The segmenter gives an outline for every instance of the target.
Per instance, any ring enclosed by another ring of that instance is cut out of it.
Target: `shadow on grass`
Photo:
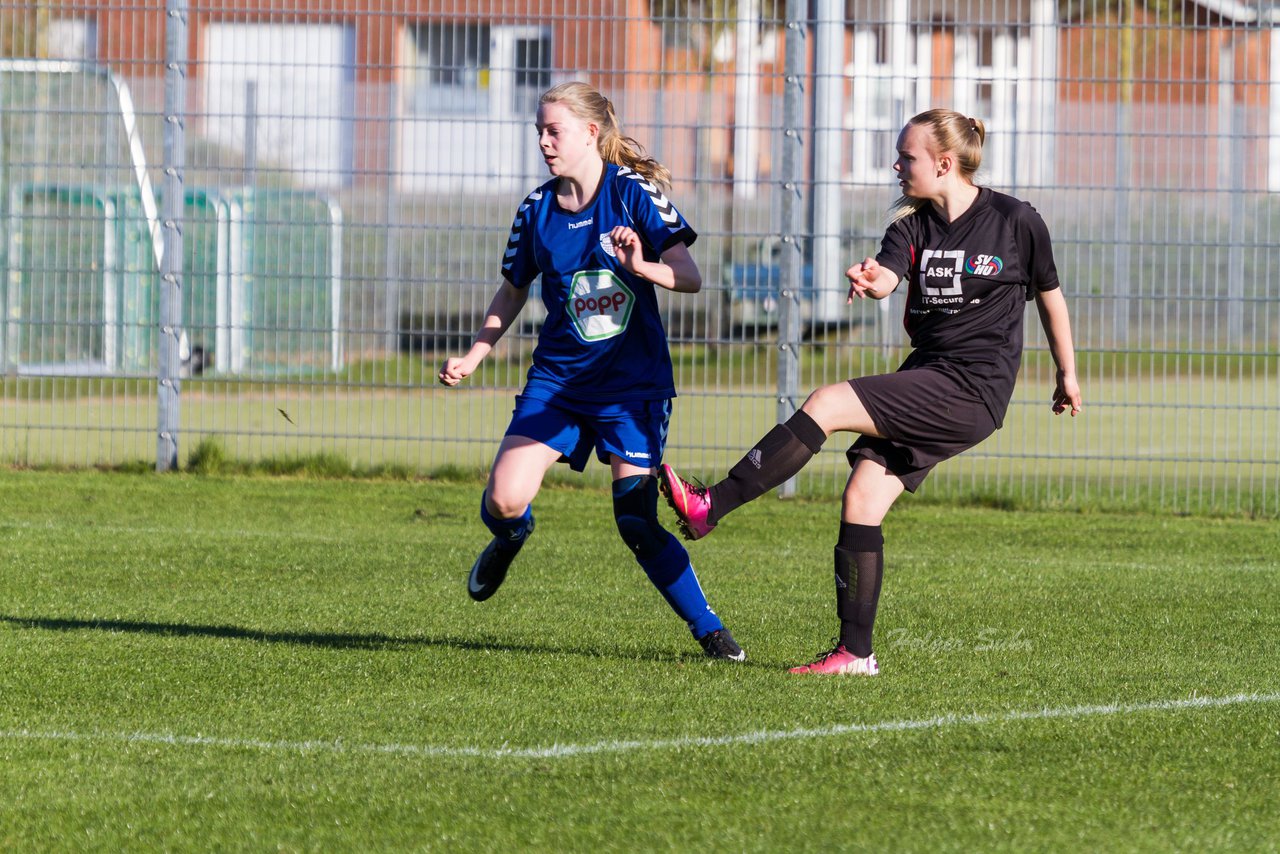
[[[0,622],[23,628],[65,632],[89,630],[162,636],[226,638],[267,643],[330,648],[371,650],[402,647],[438,647],[466,651],[497,651],[517,653],[574,655],[603,659],[623,658],[634,661],[638,658],[636,651],[610,650],[516,643],[496,640],[413,636],[404,637],[374,633],[347,634],[343,633],[263,631],[236,626],[171,623],[122,620],[21,617],[0,614]],[[691,657],[651,648],[638,657],[655,661],[681,661]]]

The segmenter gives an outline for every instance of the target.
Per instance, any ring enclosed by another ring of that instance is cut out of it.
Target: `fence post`
[[[4,133],[4,123],[0,123],[0,221],[6,232],[0,235],[0,380],[11,371],[9,356],[9,324],[16,326],[13,318],[16,312],[11,310],[10,303],[11,295],[9,243],[13,225],[10,221],[9,199],[11,194],[8,190],[10,185],[8,140]],[[7,75],[0,73],[0,115],[4,115],[6,110],[5,91],[8,84]],[[17,360],[15,355],[11,369],[16,373]]]
[[[398,78],[389,85],[386,126],[385,237],[385,262],[384,349],[386,358],[393,359],[398,355],[401,306],[400,233],[402,228],[399,192],[399,138],[401,131],[400,111],[402,95]]]
[[[783,192],[781,199],[781,245],[779,293],[777,419],[780,424],[796,412],[799,389],[800,299],[803,271],[803,211],[802,198],[804,159],[802,131],[805,102],[804,85],[807,62],[805,13],[808,5],[804,0],[787,0],[785,46],[782,163]],[[779,496],[788,497],[795,494],[795,478],[779,486]]]
[[[258,84],[256,80],[250,80],[245,83],[245,114],[243,166],[244,174],[244,184],[249,187],[254,187],[257,183],[257,168],[258,160],[257,149],[258,127]]]
[[[164,175],[161,219],[164,238],[160,270],[159,315],[158,413],[156,470],[162,472],[177,468],[179,451],[181,342],[184,336],[182,311],[183,241],[185,146],[184,126],[186,114],[187,12],[184,0],[167,0],[166,29],[166,52],[163,159]]]
[[[845,64],[843,6],[827,3],[816,6],[813,85],[814,89],[812,194],[812,288],[813,322],[837,323],[847,310],[845,304],[846,291],[841,285],[843,269],[841,263],[842,210],[841,197],[843,161],[844,70]]]

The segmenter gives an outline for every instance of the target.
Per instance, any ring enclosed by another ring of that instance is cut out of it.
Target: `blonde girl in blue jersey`
[[[582,472],[592,452],[611,468],[614,516],[618,532],[652,582],[711,658],[740,661],[746,657],[706,600],[683,545],[658,522],[656,467],[661,463],[674,389],[672,368],[655,289],[696,294],[702,278],[688,248],[698,236],[664,194],[671,173],[622,132],[610,101],[586,83],[556,85],[541,96],[536,121],[539,148],[552,178],[528,195],[517,211],[502,262],[502,282],[466,355],[445,360],[438,381],[451,388],[473,373],[517,317],[538,278],[547,311],[526,382],[492,466],[481,504],[481,518],[494,537],[472,566],[467,589],[480,602],[495,594],[515,557],[534,528],[532,505],[549,468],[561,461]]]

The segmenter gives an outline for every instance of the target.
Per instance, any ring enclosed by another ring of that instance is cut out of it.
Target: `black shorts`
[[[949,373],[925,367],[853,379],[848,381],[870,415],[877,429],[885,438],[862,436],[846,451],[851,468],[861,457],[877,462],[902,481],[907,491],[914,492],[936,464],[959,454],[983,441],[996,430],[996,423],[982,399]]]

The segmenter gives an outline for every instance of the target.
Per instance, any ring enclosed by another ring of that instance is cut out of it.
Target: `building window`
[[[503,116],[530,114],[536,107],[537,97],[551,85],[551,38],[548,32],[539,27],[521,26],[499,26],[476,22],[456,23],[429,22],[410,26],[406,32],[411,65],[406,72],[409,111],[420,116],[467,115]]]
[[[1028,125],[1027,110],[1035,107],[1030,102],[1031,90],[1025,85],[1028,79],[1030,60],[1030,31],[1028,27],[1016,25],[1008,26],[981,25],[956,29],[954,109],[983,120],[991,134],[984,145],[983,164],[984,180],[1005,185],[1016,183],[1020,168],[1017,147],[1021,140],[1017,129]],[[1020,158],[1023,164],[1030,161]]]
[[[974,116],[991,117],[999,108],[1001,83],[1012,78],[1018,65],[1019,32],[1013,27],[979,26],[959,31],[957,45],[958,108]]]
[[[489,110],[488,100],[491,33],[488,24],[468,23],[440,23],[430,22],[410,26],[408,33],[411,44],[411,111],[421,115],[460,114],[487,114]]]
[[[516,114],[530,114],[536,110],[539,95],[551,86],[550,37],[541,33],[531,34],[516,34],[513,40],[515,103],[511,106]]]
[[[875,23],[855,29],[851,61],[845,70],[853,93],[844,126],[853,132],[849,177],[856,182],[876,183],[885,181],[896,158],[896,141],[899,130],[906,120],[926,107],[929,102],[930,60],[930,31],[926,28],[902,23],[889,24]]]

